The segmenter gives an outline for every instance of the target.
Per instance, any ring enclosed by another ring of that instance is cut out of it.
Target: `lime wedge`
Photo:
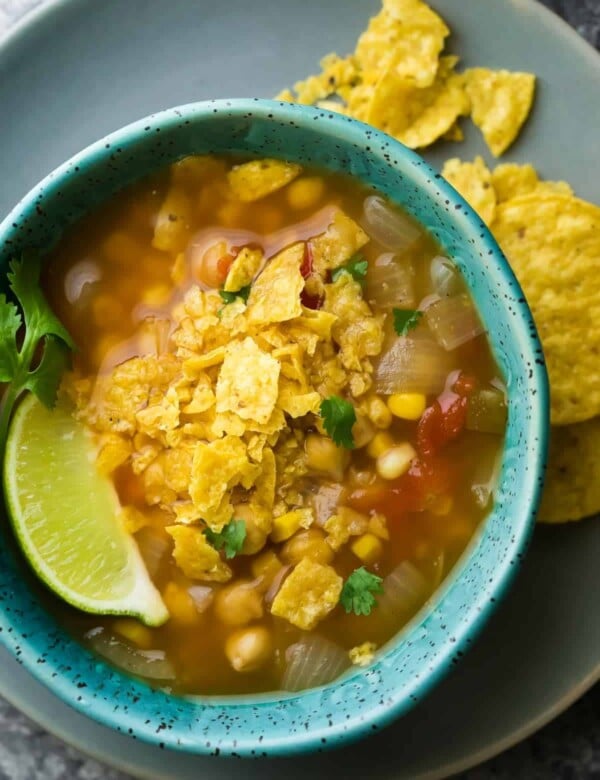
[[[65,406],[49,411],[32,395],[28,395],[18,407],[9,430],[4,466],[4,485],[7,507],[20,545],[31,566],[50,589],[73,606],[90,613],[127,615],[137,617],[148,625],[160,625],[168,619],[168,612],[149,576],[134,540],[122,527],[118,516],[119,502],[112,483],[95,468],[95,451],[90,435]]]

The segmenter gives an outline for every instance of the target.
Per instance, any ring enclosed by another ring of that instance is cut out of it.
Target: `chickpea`
[[[306,439],[305,446],[307,457],[307,464],[312,470],[327,474],[333,479],[337,481],[341,481],[343,477],[345,468],[348,464],[350,456],[349,452],[338,447],[328,438],[315,434],[309,434]]]
[[[384,430],[390,427],[392,420],[392,414],[387,405],[382,399],[377,396],[373,396],[368,403],[368,415],[371,421],[376,427]]]
[[[293,564],[299,563],[303,558],[307,558],[315,562],[326,564],[332,560],[334,553],[330,546],[326,541],[322,531],[316,528],[313,528],[297,533],[290,539],[284,545],[281,552],[282,558],[286,563]]]
[[[271,657],[273,650],[272,638],[269,631],[264,626],[254,626],[233,632],[227,639],[225,643],[225,654],[234,670],[242,673],[255,671],[265,664]]]
[[[255,582],[248,580],[239,580],[220,589],[215,596],[214,605],[215,614],[222,623],[229,626],[243,626],[255,619],[259,619],[263,614],[262,596],[257,587]]]
[[[361,448],[369,444],[375,435],[375,431],[372,424],[366,416],[359,413],[358,412],[356,421],[352,428],[352,432],[354,443],[356,448]]]
[[[314,176],[315,177],[303,177],[288,185],[286,195],[289,205],[296,210],[300,210],[315,207],[323,196],[325,188],[324,182],[322,178]]]
[[[234,509],[234,517],[245,521],[246,535],[241,552],[242,555],[253,555],[263,549],[266,543],[267,537],[267,533],[262,527],[261,520],[254,508],[248,504],[238,504]]]

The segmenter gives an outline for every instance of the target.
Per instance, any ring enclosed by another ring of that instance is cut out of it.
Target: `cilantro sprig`
[[[237,291],[231,292],[223,290],[219,290],[219,294],[221,298],[225,304],[230,304],[234,302],[238,297],[245,303],[247,302],[251,289],[251,285],[248,285],[241,288]]]
[[[245,521],[233,519],[219,532],[215,532],[210,529],[205,529],[204,533],[209,543],[218,551],[223,551],[227,559],[233,558],[241,551],[247,534]]]
[[[352,428],[357,419],[354,407],[351,403],[337,396],[333,395],[321,402],[320,409],[320,415],[323,421],[324,428],[336,445],[349,449],[355,448],[354,441],[352,432]]]
[[[12,411],[20,395],[27,390],[35,394],[46,407],[51,408],[55,405],[58,389],[62,375],[69,362],[69,353],[75,346],[68,332],[53,312],[45,298],[39,285],[41,261],[37,253],[29,252],[11,261],[8,276],[9,285],[20,307],[0,294],[0,382],[8,383],[0,413],[0,447],[4,447]],[[19,331],[25,325],[22,342],[19,338]]]
[[[420,310],[416,310],[393,308],[394,328],[398,336],[405,336],[419,324],[424,312]]]
[[[332,270],[331,275],[332,282],[335,282],[342,273],[348,273],[356,281],[363,284],[365,279],[368,268],[368,262],[361,253],[354,254],[347,263]]]
[[[344,584],[342,590],[340,598],[340,602],[347,613],[353,612],[354,614],[368,616],[377,602],[375,595],[383,593],[382,578],[368,571],[364,567],[360,567],[352,572]]]

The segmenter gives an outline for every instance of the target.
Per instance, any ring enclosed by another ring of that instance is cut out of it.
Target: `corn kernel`
[[[396,479],[406,473],[410,467],[411,462],[416,455],[415,449],[407,442],[406,442],[393,447],[386,451],[377,458],[376,466],[378,474],[383,478],[389,480]]]
[[[368,533],[361,536],[352,543],[351,549],[354,554],[366,564],[371,564],[381,557],[383,550],[383,545],[379,538],[373,534]]]
[[[319,202],[323,195],[324,191],[324,183],[322,178],[316,177],[304,177],[296,180],[289,185],[286,192],[288,204],[294,209],[299,210],[314,207]]]
[[[118,619],[113,622],[113,630],[132,644],[142,649],[150,649],[153,644],[153,635],[151,630],[136,620],[123,618],[124,619]]]
[[[276,543],[282,542],[288,539],[301,528],[307,528],[311,525],[313,520],[312,511],[308,509],[297,509],[288,512],[280,516],[273,519],[273,524],[270,536],[271,540]]]
[[[374,397],[370,399],[368,409],[368,415],[370,419],[377,428],[384,429],[389,428],[392,422],[392,415],[385,402],[380,397]]]
[[[387,405],[392,414],[399,418],[409,420],[418,420],[421,416],[426,407],[426,396],[421,393],[398,393],[390,396],[387,401]]]
[[[310,469],[330,475],[334,480],[341,481],[350,456],[348,451],[336,446],[329,438],[315,434],[310,434],[306,437],[305,444],[305,449],[307,457],[307,464]]]
[[[367,446],[367,452],[369,456],[376,459],[394,446],[394,440],[390,434],[386,432],[378,432]]]
[[[172,620],[183,625],[189,625],[194,623],[198,620],[199,614],[193,600],[187,591],[174,582],[169,582],[162,593],[162,597]]]

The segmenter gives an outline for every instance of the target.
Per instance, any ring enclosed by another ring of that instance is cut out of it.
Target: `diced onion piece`
[[[470,430],[484,433],[501,434],[505,431],[507,419],[507,408],[504,394],[495,388],[482,388],[470,396],[467,403],[466,428]]]
[[[370,264],[367,275],[366,298],[381,308],[386,309],[395,307],[408,308],[414,308],[415,304],[414,279],[414,270],[411,263],[406,259],[400,259],[392,253],[385,253],[377,258],[374,263]]]
[[[170,547],[170,542],[166,534],[155,529],[149,526],[143,528],[135,534],[135,539],[149,574],[152,578],[156,575],[160,566]]]
[[[477,506],[482,509],[488,507],[498,483],[502,464],[502,451],[495,453],[489,452],[484,454],[480,459],[473,480],[471,487],[471,491]]]
[[[339,502],[343,488],[342,484],[325,482],[319,484],[319,486],[311,497],[311,503],[314,510],[315,518],[315,524],[322,528],[328,519],[334,514]]]
[[[411,563],[403,560],[383,581],[383,593],[378,599],[377,613],[391,623],[402,624],[425,600],[429,591],[426,579],[420,571]]]
[[[473,339],[485,331],[475,309],[467,294],[462,294],[444,298],[428,308],[425,313],[426,320],[437,342],[447,350],[452,350]]]
[[[428,338],[399,337],[393,341],[390,347],[381,357],[375,369],[375,391],[385,395],[390,395],[395,393],[412,392],[422,393],[426,395],[439,393],[444,389],[446,378],[453,366],[451,356],[434,341]]]
[[[214,596],[214,591],[210,586],[194,585],[187,589],[189,594],[197,609],[201,613],[205,612],[212,603]]]
[[[339,676],[350,664],[347,652],[335,643],[318,635],[308,635],[289,647],[286,652],[286,666],[282,680],[282,689],[289,691],[298,691],[327,684]]]
[[[378,242],[388,249],[395,251],[407,250],[420,236],[420,231],[416,224],[406,215],[392,207],[380,196],[373,195],[365,198],[362,224],[367,233]]]
[[[163,650],[143,650],[136,648],[118,639],[104,630],[93,632],[89,632],[87,636],[91,648],[100,656],[116,667],[134,676],[149,679],[166,681],[176,678],[174,669]]]
[[[460,273],[452,261],[445,257],[441,256],[437,256],[432,259],[430,266],[430,276],[434,292],[440,296],[450,296],[458,294],[463,288],[463,282]]]

